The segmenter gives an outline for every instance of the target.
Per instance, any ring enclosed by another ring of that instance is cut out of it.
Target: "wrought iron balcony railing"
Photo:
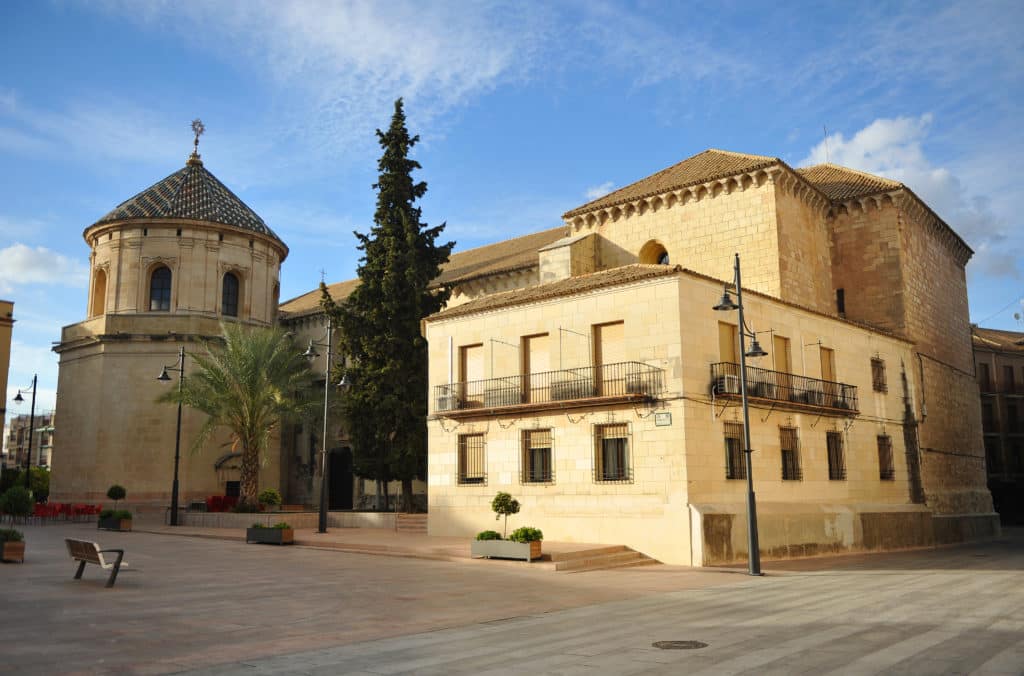
[[[508,407],[537,408],[595,399],[648,399],[660,393],[663,386],[663,370],[640,362],[622,362],[602,365],[439,385],[433,388],[433,412],[438,413],[463,412],[484,409],[499,409]]]
[[[848,412],[859,412],[856,386],[748,366],[746,370],[748,398],[769,401],[797,408],[833,409]],[[740,364],[727,362],[711,364],[711,391],[715,397],[737,397],[741,395],[739,374]]]

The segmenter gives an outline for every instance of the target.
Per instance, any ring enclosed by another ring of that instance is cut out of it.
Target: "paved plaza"
[[[90,523],[26,527],[27,563],[0,566],[1,673],[418,674],[498,673],[836,674],[1024,674],[1024,533],[1011,531],[996,541],[968,546],[891,554],[765,563],[766,577],[752,579],[738,570],[704,570],[664,566],[570,574],[522,565],[440,561],[351,553],[313,548],[246,545],[236,541],[162,534],[98,532]],[[131,570],[123,570],[114,589],[103,588],[107,574],[91,566],[78,582],[62,541],[68,536],[98,540],[104,547],[125,547]],[[653,647],[660,641],[698,641],[706,647],[680,650]]]

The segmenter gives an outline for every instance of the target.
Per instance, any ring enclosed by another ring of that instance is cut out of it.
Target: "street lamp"
[[[18,390],[13,400],[17,404],[23,403],[24,399],[21,394],[28,392],[31,388],[32,396],[30,414],[28,449],[26,460],[26,469],[25,488],[31,491],[30,474],[31,466],[32,444],[34,433],[34,412],[36,400],[37,382],[37,374],[33,376],[31,386]]]
[[[744,435],[744,449],[746,468],[747,494],[748,557],[749,575],[761,576],[756,509],[756,499],[753,487],[748,397],[747,392],[746,357],[761,357],[767,354],[758,343],[756,333],[747,326],[744,319],[740,266],[740,260],[738,252],[735,256],[734,273],[734,285],[738,301],[733,302],[726,284],[720,303],[712,308],[717,311],[727,311],[738,310],[739,324],[740,359],[740,380]],[[751,349],[747,352],[744,341],[748,336],[752,339]]]
[[[321,459],[321,483],[319,503],[318,526],[317,532],[321,534],[327,533],[328,484],[327,479],[328,467],[327,463],[328,425],[328,412],[330,381],[330,373],[332,361],[332,346],[333,324],[331,315],[327,313],[327,326],[326,343],[310,340],[307,349],[302,355],[311,360],[319,356],[315,349],[315,345],[326,349],[326,355],[324,393],[323,428]],[[346,376],[343,376],[339,386],[348,387],[349,383]]]
[[[183,345],[179,350],[178,362],[169,366],[164,366],[157,380],[163,383],[167,383],[171,381],[168,371],[174,371],[180,373],[178,390],[179,394],[177,409],[177,417],[174,462],[174,470],[171,497],[171,503],[170,526],[178,526],[179,476],[180,447],[182,410],[181,393],[185,377],[185,351]]]

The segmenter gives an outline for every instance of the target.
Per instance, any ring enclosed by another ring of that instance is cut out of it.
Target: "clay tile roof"
[[[161,180],[122,203],[97,221],[94,225],[127,220],[160,218],[198,220],[228,225],[265,235],[281,241],[258,215],[202,165],[198,157],[193,156],[182,169]]]
[[[440,312],[428,317],[427,321],[446,319],[487,311],[499,308],[520,305],[565,296],[569,296],[602,288],[626,284],[652,278],[677,274],[682,269],[677,266],[633,264],[516,290],[489,295]]]
[[[555,228],[452,254],[449,260],[442,268],[441,274],[431,283],[435,286],[443,284],[452,285],[479,277],[500,272],[524,269],[538,266],[538,250],[565,236],[565,226]],[[320,292],[318,288],[280,304],[279,310],[291,316],[319,313]],[[357,286],[358,280],[354,279],[327,285],[332,297],[336,302],[346,298]]]
[[[638,199],[664,193],[668,191],[770,166],[782,162],[778,158],[765,156],[744,154],[714,149],[709,149],[638,181],[565,213],[562,218],[568,219],[595,210],[629,202]]]
[[[976,349],[984,349],[996,351],[1024,353],[1024,333],[1005,330],[983,328],[975,326],[972,330],[972,340]]]
[[[899,182],[833,164],[828,163],[797,169],[797,172],[826,195],[830,200],[841,201],[898,189],[906,187]]]

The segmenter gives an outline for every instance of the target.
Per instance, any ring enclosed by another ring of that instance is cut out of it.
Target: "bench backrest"
[[[99,545],[94,542],[70,539],[65,539],[66,544],[68,551],[70,557],[76,560],[82,560],[103,566],[105,565],[102,555],[99,552]]]

